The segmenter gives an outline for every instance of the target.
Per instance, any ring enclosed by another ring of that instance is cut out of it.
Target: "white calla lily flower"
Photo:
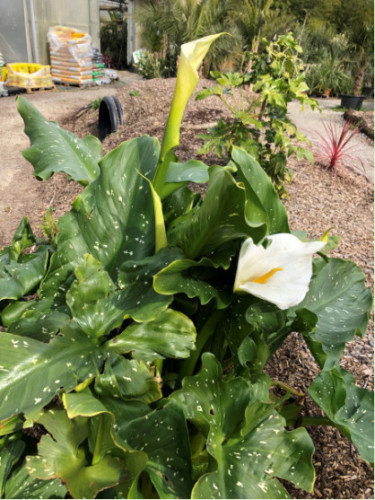
[[[321,250],[326,244],[321,241],[303,242],[293,235],[285,232],[267,237],[272,242],[266,249],[262,246],[255,245],[251,237],[246,239],[241,247],[234,287],[235,291],[243,291],[272,303],[284,310],[300,303],[307,293],[312,275],[312,262],[313,254]]]

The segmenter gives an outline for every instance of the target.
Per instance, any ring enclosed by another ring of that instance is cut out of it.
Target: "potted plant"
[[[341,99],[341,106],[354,109],[360,109],[365,98],[361,93],[366,69],[374,49],[373,4],[365,0],[357,0],[353,2],[346,2],[341,5],[342,9],[341,16],[342,27],[345,32],[352,47],[352,51],[355,63],[353,67],[353,86],[351,95],[342,94]]]

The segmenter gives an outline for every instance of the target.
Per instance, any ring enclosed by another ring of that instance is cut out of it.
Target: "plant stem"
[[[242,109],[241,108],[235,95],[235,87],[231,87],[231,93],[233,97],[235,104],[238,110]]]
[[[196,350],[191,353],[190,357],[183,362],[178,378],[179,385],[185,376],[189,376],[193,374],[198,361],[204,346],[209,338],[213,332],[217,324],[223,316],[223,311],[215,311],[208,319],[200,331],[197,335]]]
[[[231,106],[224,96],[222,94],[220,97],[222,101],[228,108],[234,115],[236,112],[235,108]]]
[[[301,423],[302,426],[316,426],[321,425],[332,426],[334,425],[331,420],[327,417],[303,417]]]
[[[99,418],[99,422],[98,426],[96,439],[95,446],[92,459],[92,465],[96,465],[101,459],[102,458],[99,450],[100,450],[103,433],[104,427],[104,415],[99,415],[98,418]]]
[[[277,380],[272,380],[272,382],[271,386],[277,386],[299,397],[304,397],[305,395],[305,394],[294,389],[285,383],[282,382]]]

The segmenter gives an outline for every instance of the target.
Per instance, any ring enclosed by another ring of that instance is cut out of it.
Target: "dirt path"
[[[15,230],[24,214],[28,216],[34,229],[40,225],[41,218],[53,200],[53,190],[50,183],[40,183],[33,175],[33,168],[22,156],[21,151],[29,146],[29,141],[23,130],[23,122],[16,109],[16,97],[2,97],[0,101],[0,142],[1,148],[0,179],[0,248],[10,243]],[[109,86],[79,90],[67,89],[61,89],[56,92],[27,95],[27,97],[46,118],[61,123],[67,116],[71,116],[83,106],[105,95],[112,95],[117,93],[119,87],[130,85],[137,76],[124,72],[119,83]],[[337,105],[338,101],[330,99],[320,103],[323,110],[322,113],[305,110],[302,114],[298,103],[291,103],[289,109],[291,118],[304,133],[312,139],[314,130],[323,131],[322,123],[326,121],[342,121],[342,114],[332,111],[330,107]],[[355,138],[358,143],[360,154],[366,166],[366,171],[369,178],[374,179],[373,166],[373,144],[362,135]]]

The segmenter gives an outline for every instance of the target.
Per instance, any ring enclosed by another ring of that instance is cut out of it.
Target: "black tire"
[[[115,104],[117,110],[119,125],[123,125],[124,123],[123,117],[123,113],[121,105],[117,97],[115,96],[112,97],[112,98]]]
[[[100,104],[99,111],[98,128],[99,138],[102,142],[106,136],[116,131],[118,126],[117,111],[116,106],[112,100],[110,96],[104,96]]]

